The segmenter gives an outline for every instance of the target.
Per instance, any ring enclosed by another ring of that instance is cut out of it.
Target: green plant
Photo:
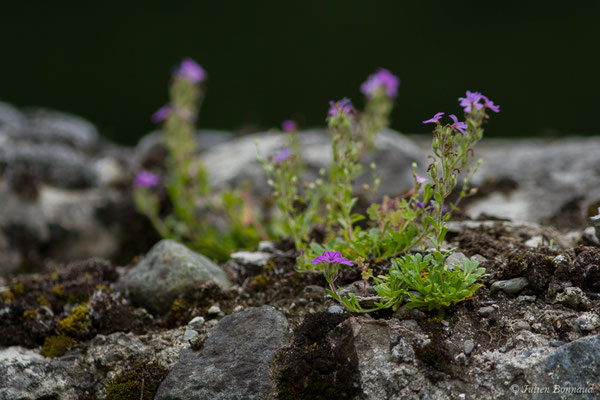
[[[171,214],[165,215],[156,189],[162,181],[158,176],[148,171],[141,171],[136,177],[135,182],[134,199],[138,210],[147,216],[161,236],[179,241],[211,258],[224,262],[232,250],[254,247],[261,238],[266,238],[252,204],[248,191],[231,190],[223,192],[220,198],[212,192],[206,169],[198,156],[194,133],[197,112],[204,96],[202,84],[206,77],[204,70],[191,59],[184,59],[174,74],[170,90],[171,103],[157,111],[152,118],[154,122],[164,122],[164,130],[163,141],[168,151],[164,186],[172,209]],[[215,216],[212,220],[207,215]]]

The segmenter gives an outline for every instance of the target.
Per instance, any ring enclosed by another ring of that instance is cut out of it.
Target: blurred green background
[[[296,118],[303,127],[323,125],[329,100],[349,96],[358,107],[363,105],[359,84],[378,67],[388,68],[402,80],[392,127],[408,134],[429,131],[421,122],[439,111],[460,114],[456,100],[467,89],[481,91],[502,108],[489,125],[486,134],[494,136],[522,136],[587,135],[600,132],[595,126],[600,86],[597,61],[600,48],[600,1],[570,2],[552,7],[553,2],[445,1],[202,1],[164,4],[161,8],[124,2],[114,6],[69,5],[58,2],[13,2],[4,4],[0,17],[1,57],[0,70],[0,100],[20,106],[43,106],[78,114],[94,122],[108,139],[131,145],[153,128],[149,116],[167,101],[167,85],[172,67],[187,55],[198,61],[209,72],[208,95],[201,113],[199,126],[240,131],[251,131],[278,126],[283,119]]]

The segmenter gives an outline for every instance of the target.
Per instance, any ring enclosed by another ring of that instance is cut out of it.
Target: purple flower
[[[438,121],[444,114],[443,112],[439,112],[435,114],[434,117],[428,120],[422,121],[424,124],[429,123],[434,123],[439,124]]]
[[[206,78],[206,73],[204,69],[192,59],[188,57],[185,57],[179,66],[175,74],[178,77],[189,81],[193,83],[198,83],[204,81]]]
[[[467,125],[463,122],[459,122],[457,117],[454,115],[452,114],[448,116],[454,121],[454,124],[452,126],[462,133],[463,135],[467,136],[467,134],[465,130],[467,127]]]
[[[467,90],[466,93],[466,97],[457,99],[460,101],[460,106],[463,107],[466,113],[471,113],[473,104],[478,111],[484,106],[478,102],[483,98],[480,92],[471,92]]]
[[[282,127],[283,131],[288,132],[293,132],[297,131],[297,124],[295,121],[291,120],[286,120],[282,122]]]
[[[424,209],[424,205],[423,202],[419,201],[417,201],[416,204],[417,207],[423,209]]]
[[[494,103],[485,96],[481,95],[483,96],[481,96],[484,101],[484,107],[488,108],[497,113],[500,111],[499,106],[500,105],[494,105]]]
[[[400,83],[399,79],[388,70],[387,69],[379,68],[376,73],[369,76],[367,80],[361,86],[361,92],[369,98],[372,98],[377,91],[381,89],[385,90],[388,97],[393,98],[397,97],[399,83]]]
[[[344,98],[336,102],[332,101],[329,102],[330,108],[328,114],[330,117],[334,117],[340,113],[342,113],[350,119],[354,119],[355,115],[355,110],[349,98]]]
[[[151,117],[151,121],[154,123],[159,123],[163,121],[169,116],[171,112],[171,108],[169,105],[165,105],[156,111]]]
[[[275,163],[280,164],[288,160],[291,156],[291,151],[290,149],[283,146],[282,146],[281,150],[277,153],[273,155],[273,159]]]
[[[328,251],[324,251],[323,255],[319,256],[312,260],[312,264],[318,265],[324,262],[333,263],[339,263],[344,264],[349,266],[353,266],[353,263],[349,259],[342,257],[341,253],[336,251],[332,252]]]
[[[140,187],[151,188],[159,184],[160,180],[158,176],[146,170],[141,170],[137,175],[134,180],[134,185]]]

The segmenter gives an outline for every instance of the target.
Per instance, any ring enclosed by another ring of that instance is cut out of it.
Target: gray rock
[[[275,251],[275,244],[271,241],[260,241],[258,245],[258,251],[261,252],[271,253]]]
[[[36,351],[15,346],[0,350],[0,399],[15,399],[32,400],[46,398],[74,399],[78,396],[68,371],[68,363],[56,360],[51,363]]]
[[[180,359],[160,386],[155,398],[159,400],[190,399],[222,400],[237,399],[259,400],[274,397],[275,387],[271,379],[269,366],[277,350],[288,343],[290,332],[288,322],[284,315],[269,306],[263,306],[259,308],[249,308],[239,313],[228,316],[221,320],[206,341],[203,348],[197,352],[187,349],[182,352]]]
[[[516,321],[515,320],[513,324],[512,325],[512,329],[515,331],[519,331],[524,330],[528,331],[531,330],[530,324],[526,321],[520,320]]]
[[[548,387],[552,390],[557,387],[561,390],[579,390],[584,392],[574,394],[562,393],[563,395],[542,393],[521,397],[542,400],[553,398],[573,398],[589,400],[598,398],[598,372],[600,368],[600,334],[579,339],[571,343],[561,346],[527,373],[527,382],[538,387]]]
[[[268,133],[263,133],[242,137],[216,146],[203,156],[212,184],[218,188],[239,186],[243,182],[247,180],[255,193],[262,196],[268,195],[270,191],[262,165],[257,160],[257,147],[264,158],[272,155],[288,142],[285,135]],[[371,175],[368,166],[373,160],[377,165],[377,173],[381,175],[381,193],[400,193],[412,186],[411,164],[416,161],[421,168],[425,168],[426,159],[424,154],[411,140],[396,132],[387,130],[378,134],[375,143],[377,149],[371,154],[366,155],[363,161],[366,166],[364,177],[358,180],[355,188],[358,192],[364,183],[372,183]],[[330,141],[329,135],[323,130],[311,130],[298,133],[307,172],[301,179],[312,180],[317,178],[320,169],[327,168],[331,160]]]
[[[158,153],[164,153],[165,149],[162,143],[163,130],[157,130],[147,134],[138,141],[135,150],[135,157],[141,165],[146,160],[152,158],[152,155]],[[231,140],[235,137],[234,134],[228,131],[212,130],[205,129],[203,130],[197,130],[195,137],[197,147],[200,153],[208,150],[217,145]]]
[[[483,317],[487,317],[494,313],[495,309],[493,306],[485,306],[487,307],[482,307],[478,310],[478,314]]]
[[[205,321],[205,319],[201,316],[197,316],[188,322],[188,326],[190,326],[194,329],[198,330],[199,329],[204,325]]]
[[[341,306],[335,305],[333,305],[329,307],[327,311],[330,313],[335,314],[340,314],[344,312],[344,310]]]
[[[184,332],[182,341],[183,340],[186,344],[187,343],[192,340],[193,340],[199,336],[199,333],[194,329],[186,329]]]
[[[40,109],[29,112],[29,123],[25,130],[20,132],[20,138],[42,143],[65,143],[70,145],[77,149],[88,151],[94,150],[98,145],[100,140],[98,130],[94,125],[80,117],[65,113],[49,110]]]
[[[116,284],[117,290],[128,291],[136,304],[143,306],[153,313],[162,314],[168,311],[173,300],[188,289],[203,282],[211,280],[223,289],[231,288],[231,283],[222,269],[204,256],[188,249],[184,246],[171,240],[160,240],[136,266],[128,271]]]
[[[475,347],[475,343],[471,340],[466,340],[464,344],[464,354],[468,355],[472,352]]]
[[[494,293],[500,290],[508,294],[513,295],[517,294],[525,288],[529,284],[526,278],[520,277],[508,280],[494,282],[491,286],[491,293]]]
[[[600,154],[600,139],[593,137],[588,138],[568,138],[551,141],[539,139],[520,140],[508,139],[487,139],[478,144],[475,150],[477,157],[483,158],[483,163],[473,180],[474,186],[480,186],[484,181],[508,177],[519,184],[515,190],[505,193],[494,192],[467,205],[465,210],[471,217],[476,218],[483,213],[497,217],[520,221],[541,222],[557,213],[563,205],[576,198],[580,198],[583,205],[594,203],[600,196],[600,167],[597,161],[597,154]]]
[[[9,142],[0,147],[0,170],[4,169],[7,176],[21,170],[25,171],[33,176],[36,180],[56,187],[70,189],[80,189],[94,187],[98,181],[97,172],[89,159],[81,153],[63,144],[51,143],[42,144],[26,142]]]
[[[455,252],[446,258],[445,263],[446,266],[458,266],[462,271],[463,265],[463,261],[468,259],[463,253],[459,252]]]
[[[582,332],[589,332],[593,331],[599,327],[600,327],[600,318],[597,313],[590,312],[586,312],[579,316],[576,321],[577,325]]]
[[[590,218],[590,220],[593,226],[595,231],[595,235],[598,240],[600,240],[600,208],[599,210],[599,214]]]
[[[238,251],[240,252],[235,252],[230,255],[230,258],[234,261],[241,264],[248,264],[260,266],[265,266],[272,254],[260,251],[255,252],[245,251]]]
[[[556,295],[555,302],[576,310],[588,310],[591,306],[591,301],[579,287],[566,287],[564,290]]]
[[[8,188],[7,184],[0,180],[0,251],[4,262],[0,264],[0,275],[6,275],[16,270],[24,263],[33,264],[34,260],[48,258],[61,262],[70,262],[76,259],[98,257],[111,258],[120,249],[118,221],[107,221],[101,218],[105,213],[109,214],[117,209],[123,200],[120,193],[114,189],[103,189],[97,188],[78,191],[71,191],[50,187],[42,187],[39,192],[37,201],[25,201]]]
[[[25,126],[26,122],[26,118],[18,109],[11,105],[7,103],[0,102],[0,144],[2,141],[2,136],[5,135],[7,136],[11,134],[11,132],[18,132]]]
[[[166,368],[172,368],[185,344],[180,340],[183,330],[178,329],[137,336],[132,333],[119,332],[109,335],[99,335],[85,344],[85,352],[79,352],[75,347],[62,357],[53,359],[42,357],[37,350],[31,350],[16,346],[0,349],[0,399],[20,399],[27,400],[50,399],[70,399],[91,398],[100,399],[105,397],[107,381],[130,366],[133,361],[149,362],[156,361]]]

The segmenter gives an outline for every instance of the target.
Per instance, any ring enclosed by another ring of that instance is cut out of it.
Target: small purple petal
[[[369,76],[367,80],[361,86],[361,92],[369,98],[372,98],[377,91],[383,89],[389,98],[393,98],[397,97],[399,83],[400,83],[399,79],[388,70],[381,68],[376,71],[377,72]]]
[[[439,112],[435,114],[434,117],[428,120],[422,121],[424,124],[429,123],[438,123],[438,121],[444,114],[443,112]]]
[[[424,205],[423,202],[419,201],[417,201],[416,204],[417,207],[423,209],[424,209]]]
[[[136,176],[133,182],[135,186],[142,187],[151,188],[159,184],[160,180],[158,176],[146,170],[141,170]]]
[[[347,265],[352,266],[353,264],[349,259],[342,257],[341,253],[336,251],[332,252],[328,251],[324,251],[323,255],[319,256],[312,260],[312,264],[319,264],[323,262],[334,263],[341,263]]]
[[[171,108],[169,105],[165,105],[157,110],[151,117],[151,121],[154,123],[159,123],[163,121],[168,117],[171,112]]]
[[[497,113],[501,110],[500,109],[499,105],[494,105],[494,103],[485,96],[482,95],[482,97],[484,101],[484,107],[488,108]]]
[[[206,73],[204,69],[192,59],[186,56],[181,63],[176,73],[177,77],[187,80],[193,83],[198,83],[204,81],[206,78]]]
[[[350,119],[355,119],[355,110],[349,98],[344,98],[336,102],[332,101],[329,102],[330,108],[328,114],[331,118],[339,114],[343,114]]]
[[[469,113],[473,110],[472,109],[473,104],[477,110],[483,109],[483,105],[479,103],[483,95],[479,92],[471,92],[467,90],[466,93],[466,97],[457,99],[460,101],[460,107],[464,107],[464,112]]]
[[[452,114],[448,116],[454,121],[454,124],[452,126],[462,133],[463,135],[467,136],[467,134],[465,130],[467,127],[467,125],[463,122],[459,122],[457,117],[454,115]]]
[[[282,127],[283,131],[288,132],[293,132],[297,131],[297,124],[295,121],[291,120],[286,120],[282,122]]]
[[[291,152],[290,148],[282,147],[280,151],[274,155],[273,154],[273,159],[275,163],[280,164],[288,160],[291,156]]]

